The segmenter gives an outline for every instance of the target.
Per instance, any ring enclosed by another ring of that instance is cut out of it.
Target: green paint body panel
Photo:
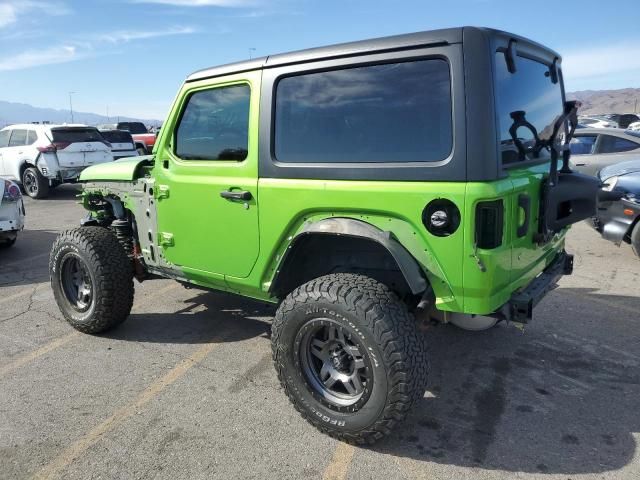
[[[549,168],[548,164],[508,170],[505,178],[490,182],[327,181],[321,180],[258,178],[259,95],[261,84],[261,71],[253,71],[220,78],[186,83],[180,91],[156,143],[154,167],[143,170],[155,181],[155,203],[158,235],[154,241],[163,258],[177,269],[183,277],[196,284],[273,302],[269,290],[287,248],[308,223],[331,217],[348,217],[368,223],[393,235],[415,259],[432,286],[439,310],[479,314],[493,313],[509,300],[514,291],[526,285],[545,268],[564,247],[564,231],[543,247],[532,241],[538,222],[541,181]],[[202,89],[238,84],[247,83],[251,89],[248,157],[243,161],[187,161],[177,158],[172,151],[173,134],[182,109],[190,93]],[[475,210],[478,202],[501,198],[504,203],[504,228],[502,245],[492,250],[475,249]],[[445,198],[456,204],[461,214],[462,224],[452,235],[442,238],[430,234],[422,223],[422,210],[432,199]],[[95,191],[100,181],[133,181],[145,156],[91,167],[83,171],[81,181],[91,181]],[[521,193],[530,196],[532,217],[527,235],[517,238],[516,231],[523,217],[517,201]],[[247,190],[253,197],[246,201],[231,201],[220,196],[223,190]],[[477,258],[487,270],[481,272]]]
[[[153,159],[152,155],[123,158],[112,162],[99,164],[88,167],[81,172],[79,179],[81,181],[130,181],[134,180],[141,164],[149,161]]]

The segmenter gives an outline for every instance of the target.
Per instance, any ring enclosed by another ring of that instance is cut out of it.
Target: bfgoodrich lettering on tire
[[[62,232],[57,238],[52,248],[49,266],[52,287],[55,299],[64,317],[73,327],[82,332],[95,334],[111,329],[124,321],[129,314],[133,303],[134,290],[132,265],[114,234],[107,228],[88,226]]]
[[[407,308],[385,285],[365,276],[350,274],[332,274],[310,281],[287,296],[278,309],[272,328],[272,354],[279,379],[290,400],[303,417],[323,432],[345,441],[356,443],[371,443],[387,434],[403,419],[415,400],[423,395],[426,384],[428,366],[424,339]]]

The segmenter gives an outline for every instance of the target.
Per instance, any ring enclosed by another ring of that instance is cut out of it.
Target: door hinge
[[[167,247],[174,246],[174,237],[172,233],[164,232],[159,232],[158,237],[158,244],[162,247],[166,248]]]
[[[155,198],[158,199],[164,199],[169,198],[169,190],[170,190],[168,185],[158,185],[154,193],[155,193]]]

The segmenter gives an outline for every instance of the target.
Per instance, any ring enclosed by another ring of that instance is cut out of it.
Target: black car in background
[[[598,175],[604,185],[603,190],[611,192],[618,192],[622,197],[618,200],[613,201],[607,200],[599,202],[597,215],[593,220],[593,224],[596,230],[600,232],[604,238],[620,245],[623,241],[630,244],[635,254],[640,257],[640,160],[632,160],[619,163],[603,168]]]
[[[617,128],[623,129],[627,129],[631,123],[640,121],[640,116],[633,114],[611,114],[604,116],[609,120],[614,122],[617,124]]]

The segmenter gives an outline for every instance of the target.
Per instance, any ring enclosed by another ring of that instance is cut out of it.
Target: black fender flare
[[[428,289],[428,283],[422,270],[416,260],[394,236],[391,232],[382,230],[373,225],[357,219],[341,217],[332,217],[315,222],[307,224],[292,240],[285,254],[281,260],[270,290],[275,290],[278,283],[279,272],[287,259],[288,253],[292,251],[298,241],[308,235],[317,234],[326,235],[347,236],[371,240],[379,244],[386,249],[396,262],[411,291],[415,295],[420,295]]]

